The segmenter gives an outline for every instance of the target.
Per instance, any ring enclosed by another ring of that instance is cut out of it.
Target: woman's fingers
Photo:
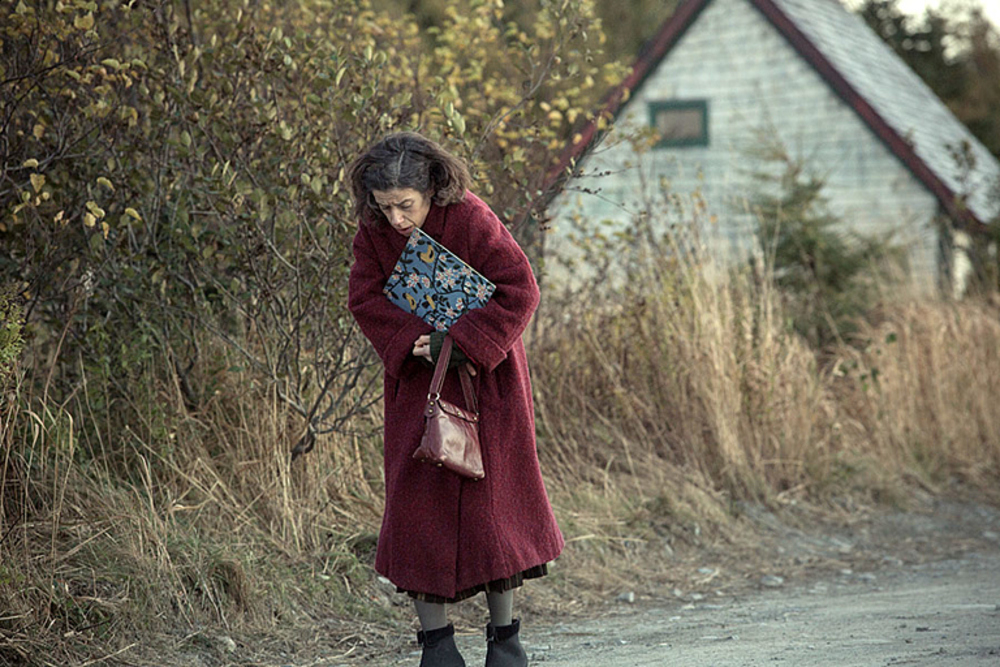
[[[472,363],[468,363],[467,362],[466,367],[469,373],[473,377],[477,375],[477,371]]]
[[[430,353],[430,339],[429,335],[422,335],[415,340],[412,352],[413,356],[420,356],[424,357],[430,361],[432,361]]]
[[[429,341],[421,342],[419,338],[414,344],[412,352],[413,356],[419,356],[431,360],[430,346]]]

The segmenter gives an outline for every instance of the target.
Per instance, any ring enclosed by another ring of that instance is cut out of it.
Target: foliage
[[[22,333],[23,323],[23,317],[21,308],[11,290],[9,286],[0,290],[0,391],[3,391],[6,382],[13,370],[14,366],[22,351],[24,342]]]
[[[152,358],[173,378],[189,410],[199,410],[225,376],[246,366],[299,414],[306,450],[318,433],[342,429],[378,395],[370,371],[373,358],[344,307],[353,223],[343,182],[345,165],[374,139],[390,130],[419,129],[471,161],[480,192],[510,218],[530,205],[560,131],[599,85],[600,71],[593,62],[601,31],[589,0],[539,1],[535,20],[526,30],[504,19],[502,2],[477,0],[449,8],[441,25],[421,31],[414,21],[373,11],[366,2],[331,0],[273,4],[217,0],[199,3],[109,3],[77,2],[4,3],[0,81],[1,161],[6,167],[0,186],[0,272],[24,294],[35,363],[55,363],[53,391],[68,396],[81,387],[77,358],[130,395],[129,379]],[[229,343],[243,358],[236,366],[221,367],[201,352],[199,331],[207,329]]]
[[[763,173],[757,174],[761,184],[752,204],[757,218],[759,241],[773,268],[776,284],[784,293],[787,311],[794,328],[816,349],[822,350],[835,342],[847,339],[855,332],[858,322],[875,304],[878,285],[891,277],[893,268],[899,266],[904,255],[891,241],[891,235],[877,237],[838,231],[844,224],[827,209],[822,193],[824,182],[818,177],[807,174],[802,163],[791,158],[779,146],[769,159],[783,163],[784,169],[778,178]],[[777,193],[770,191],[769,185],[777,185]]]

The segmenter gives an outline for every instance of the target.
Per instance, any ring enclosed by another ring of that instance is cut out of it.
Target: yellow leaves
[[[32,134],[38,141],[44,136],[45,126],[41,123],[36,123],[33,128]]]
[[[100,185],[108,189],[113,192],[115,188],[112,182],[107,178],[102,176],[97,178],[96,182]]]
[[[85,15],[79,15],[74,18],[74,27],[80,30],[91,30],[94,26],[94,17],[92,12],[89,12]]]
[[[32,186],[36,193],[40,192],[46,181],[46,178],[43,174],[33,173],[30,175],[30,179]]]
[[[98,219],[103,219],[106,215],[105,211],[98,206],[93,200],[88,200],[85,205],[89,212]]]
[[[137,110],[130,106],[123,106],[119,111],[119,118],[127,123],[128,127],[134,127],[137,125],[139,117]]]
[[[96,218],[92,213],[86,212],[84,216],[83,220],[86,227],[91,228],[96,225]]]
[[[60,210],[54,217],[53,222],[57,224],[61,223],[65,225],[65,218],[64,220],[65,210]]]
[[[28,168],[37,168],[39,164],[37,159],[32,158],[24,161],[21,167]]]
[[[449,123],[459,136],[465,135],[466,123],[462,114],[455,109],[455,104],[449,101],[442,110]]]
[[[111,67],[116,70],[121,70],[123,67],[122,63],[118,60],[113,58],[102,59],[101,63],[106,66]]]
[[[102,221],[101,226],[104,239],[107,240],[109,234],[110,228],[109,224],[105,221]]]
[[[132,207],[127,207],[124,211],[125,214],[137,221],[141,221],[142,219],[138,212]]]

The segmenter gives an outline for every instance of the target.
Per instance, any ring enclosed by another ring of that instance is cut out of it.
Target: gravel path
[[[941,503],[930,513],[890,513],[846,532],[805,532],[777,523],[769,513],[754,518],[777,543],[785,570],[774,561],[777,573],[760,572],[756,587],[701,596],[686,594],[628,602],[630,595],[589,619],[527,625],[521,634],[533,665],[587,667],[691,666],[720,667],[787,665],[798,667],[886,667],[894,665],[1000,667],[1000,512],[980,506]],[[480,634],[459,635],[458,643],[469,667],[483,665],[485,650]],[[363,664],[413,667],[419,663],[419,652],[412,648]],[[790,569],[795,562],[810,562],[818,558],[841,565],[806,575]]]
[[[653,607],[582,623],[535,629],[525,637],[535,664],[551,666],[598,665],[602,667],[697,665],[720,667],[755,665],[795,665],[799,667],[864,667],[902,665],[987,667],[1000,665],[1000,553],[993,552],[912,567],[902,567],[874,576],[842,575],[798,589],[767,590],[743,599],[715,600],[670,607]],[[481,661],[476,639],[462,644],[471,665]]]

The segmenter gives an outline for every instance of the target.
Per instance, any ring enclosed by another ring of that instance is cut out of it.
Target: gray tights
[[[494,627],[509,626],[513,621],[513,590],[509,590],[502,593],[490,592],[486,594],[490,617],[490,621]],[[445,604],[426,602],[415,600],[415,606],[421,628],[425,632],[444,627],[448,624]]]

